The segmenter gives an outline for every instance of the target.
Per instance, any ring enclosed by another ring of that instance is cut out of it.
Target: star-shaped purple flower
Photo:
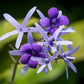
[[[28,32],[28,28],[32,33],[34,30],[36,31],[34,28],[32,29],[32,27],[26,28],[27,24],[30,18],[33,14],[35,12],[36,9],[36,7],[34,7],[33,8],[29,10],[29,11],[25,17],[22,25],[19,24],[12,16],[6,13],[3,15],[5,19],[10,23],[17,29],[11,32],[4,34],[3,36],[0,37],[0,41],[3,40],[13,35],[18,34],[17,40],[16,40],[16,43],[15,46],[18,49],[22,40],[23,35],[25,32]],[[33,31],[32,31],[33,30]]]
[[[32,57],[31,59],[38,62],[42,62],[42,64],[38,70],[37,73],[40,73],[46,66],[47,64],[49,69],[51,72],[52,70],[52,68],[51,61],[55,59],[58,55],[56,54],[50,57],[49,57],[48,53],[48,49],[46,45],[44,45],[45,58],[36,57]]]
[[[67,16],[63,15],[62,16],[62,11],[60,10],[59,12],[57,8],[53,7],[49,9],[48,12],[49,18],[45,17],[41,11],[37,9],[37,12],[41,18],[40,20],[40,24],[43,28],[47,28],[48,32],[52,35],[59,27],[59,26],[64,25],[68,25],[69,24],[69,20]]]
[[[79,46],[75,49],[73,51],[73,47],[71,47],[71,45],[66,46],[68,47],[68,50],[65,52],[64,53],[61,45],[59,46],[61,50],[61,52],[60,57],[64,60],[66,69],[66,76],[68,80],[68,72],[67,63],[69,65],[72,70],[76,73],[77,73],[77,69],[76,68],[70,61],[74,60],[76,58],[71,56],[71,55],[75,53],[79,48],[81,46]]]
[[[52,36],[48,37],[46,33],[43,29],[39,24],[35,23],[35,25],[39,32],[43,37],[45,41],[46,42],[38,42],[39,45],[45,45],[45,44],[49,46],[53,52],[56,52],[56,48],[53,46],[58,45],[69,45],[73,43],[70,41],[57,41],[56,43],[57,38],[58,40],[59,35],[62,30],[64,26],[62,26],[56,30]]]
[[[32,57],[36,57],[45,58],[45,55],[43,51],[41,46],[36,43],[33,43],[32,33],[29,31],[28,36],[28,43],[25,44],[20,47],[20,50],[14,50],[9,52],[10,55],[14,55],[21,56],[20,61],[23,65],[24,63],[24,66],[22,70],[21,71],[21,75],[24,75],[28,69],[29,68],[33,68],[33,69],[37,68],[37,64],[42,65],[40,64],[36,61],[34,61],[30,58]],[[46,73],[48,73],[46,67],[43,71]]]

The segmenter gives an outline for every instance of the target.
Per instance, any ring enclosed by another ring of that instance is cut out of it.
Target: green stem
[[[13,84],[14,80],[17,67],[18,63],[20,57],[18,57],[15,64],[14,70],[12,76],[12,80],[11,78],[10,84]]]

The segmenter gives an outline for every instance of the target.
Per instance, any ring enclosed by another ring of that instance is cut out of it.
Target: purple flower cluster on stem
[[[63,59],[66,67],[66,75],[68,80],[68,71],[67,64],[69,65],[74,72],[78,72],[77,71],[76,67],[70,62],[72,61],[76,58],[72,56],[70,56],[78,50],[80,46],[79,46],[75,49],[73,51],[73,47],[71,47],[71,45],[73,42],[71,40],[67,41],[61,38],[61,36],[65,35],[69,33],[73,33],[75,32],[73,28],[74,27],[70,27],[64,28],[66,27],[64,26],[69,24],[69,20],[67,16],[63,15],[62,14],[62,10],[58,11],[58,9],[54,7],[50,8],[48,11],[49,18],[45,17],[43,13],[39,10],[35,8],[37,7],[33,7],[33,8],[29,10],[29,11],[24,19],[22,26],[20,26],[20,25],[13,17],[6,13],[4,15],[5,19],[13,25],[17,30],[15,30],[11,32],[7,33],[0,37],[0,41],[1,41],[7,38],[8,37],[18,33],[19,34],[17,38],[16,43],[15,45],[17,49],[20,47],[20,49],[19,50],[14,49],[16,50],[9,51],[9,54],[13,56],[19,56],[20,58],[20,63],[24,65],[21,71],[21,75],[24,75],[27,71],[29,68],[36,69],[38,65],[40,67],[37,72],[38,73],[40,73],[42,70],[44,73],[48,73],[48,71],[46,67],[48,64],[48,68],[51,72],[52,70],[52,68],[51,61],[56,60],[54,61],[61,59]],[[40,20],[40,25],[37,23],[35,23],[35,26],[37,27],[30,27],[26,28],[28,22],[30,18],[33,14],[35,11],[36,10],[41,19]],[[43,38],[41,42],[38,38],[36,43],[33,38],[32,33],[37,33],[41,34]],[[26,43],[20,46],[20,44],[22,40],[23,35],[25,32],[28,33],[27,36],[28,43]],[[69,49],[65,52],[63,52],[62,44],[63,45],[64,45]],[[59,52],[61,49],[61,53]],[[51,53],[52,51],[53,53],[52,55]],[[49,55],[50,52],[50,56]],[[47,29],[44,29],[45,28]]]

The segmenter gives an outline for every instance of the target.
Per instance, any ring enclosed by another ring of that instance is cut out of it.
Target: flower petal
[[[53,7],[48,10],[48,14],[50,18],[57,18],[58,14],[58,9],[54,7]]]
[[[24,29],[26,27],[29,20],[31,16],[32,16],[36,9],[36,7],[32,7],[34,8],[30,9],[24,19],[22,26]]]
[[[39,10],[37,9],[36,11],[40,17],[41,18],[45,18],[44,14]]]
[[[59,18],[59,25],[68,25],[69,24],[69,20],[67,16],[63,15],[62,14]]]
[[[53,43],[57,43],[54,45],[69,45],[73,43],[70,41],[58,41]]]
[[[58,18],[62,15],[62,11],[60,10],[59,9],[59,13],[57,17]]]
[[[9,32],[5,34],[0,37],[0,41],[5,39],[9,37],[18,33],[18,31],[16,30]]]
[[[65,57],[70,60],[76,59],[74,58],[76,57],[69,56]]]
[[[45,68],[47,64],[45,63],[42,65],[41,66],[38,70],[37,73],[39,73]]]
[[[66,61],[65,62],[66,74],[67,80],[68,78],[68,70],[67,66]]]
[[[50,41],[48,39],[48,35],[47,37],[46,33],[38,23],[35,23],[35,25],[39,32],[44,38],[46,42]]]
[[[59,55],[57,54],[54,55],[49,58],[49,61],[51,61],[55,59],[57,59],[55,58]]]
[[[41,19],[40,20],[40,25],[44,28],[51,26],[50,25],[50,19],[46,17]]]
[[[32,32],[33,33],[38,33],[40,32],[36,29],[38,28],[32,27],[28,27],[28,30]]]
[[[19,50],[11,50],[13,51],[9,51],[10,56],[11,55],[15,55],[20,56],[24,54],[25,53],[23,53]]]
[[[48,66],[49,70],[52,71],[52,66],[50,62],[49,61]]]
[[[70,54],[72,54],[76,52],[79,48],[81,46],[78,46],[78,47],[71,51]]]
[[[65,25],[62,26],[56,30],[52,36],[56,39],[58,39],[56,38],[60,35],[59,34],[62,30],[64,26]]]
[[[55,47],[51,46],[50,47],[53,52],[56,52],[57,50]]]
[[[72,28],[74,27],[70,27],[62,29],[61,34],[63,32],[70,33],[74,33],[76,31]]]
[[[47,68],[44,68],[43,71],[44,73],[48,74],[48,72]]]
[[[29,31],[28,34],[28,43],[30,43],[32,45],[34,43],[31,31]]]
[[[66,61],[67,63],[74,72],[77,73],[77,70],[75,66],[68,60]]]
[[[3,15],[6,20],[10,23],[17,29],[20,27],[20,24],[10,15],[6,13],[3,14]]]
[[[21,75],[24,75],[27,71],[29,67],[27,66],[29,65],[24,65],[24,66],[21,71]]]
[[[20,32],[17,38],[16,42],[15,47],[18,49],[21,43],[22,39],[24,33],[22,32]]]
[[[31,57],[30,59],[33,61],[41,62],[45,62],[45,58],[37,57]]]
[[[48,43],[44,42],[39,42],[36,44],[40,45],[44,45]]]
[[[46,45],[44,45],[44,49],[45,57],[48,58],[49,58],[48,51],[48,49]]]

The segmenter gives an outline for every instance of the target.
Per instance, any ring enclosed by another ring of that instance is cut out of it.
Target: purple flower
[[[45,44],[49,46],[53,52],[56,52],[56,48],[53,46],[58,45],[69,45],[73,43],[70,41],[57,41],[56,43],[57,38],[58,40],[59,35],[62,30],[64,26],[62,26],[56,30],[52,36],[48,37],[46,34],[46,33],[39,24],[35,23],[35,25],[39,32],[43,37],[45,41],[46,42],[38,42],[39,45],[45,45]]]
[[[20,47],[20,50],[14,50],[9,52],[10,55],[16,55],[21,56],[20,61],[23,65],[24,63],[24,66],[21,71],[21,75],[24,75],[25,73],[28,69],[29,68],[33,68],[33,69],[37,68],[37,64],[39,64],[39,66],[42,64],[40,64],[36,61],[31,60],[31,57],[38,57],[45,58],[45,55],[41,46],[36,43],[33,43],[32,33],[29,31],[28,36],[28,43],[25,44]],[[46,73],[48,73],[46,67],[43,71]]]
[[[47,64],[49,69],[51,72],[52,70],[52,68],[51,61],[55,59],[58,55],[56,54],[53,56],[52,56],[49,58],[47,46],[45,44],[44,46],[45,58],[36,57],[32,57],[31,59],[38,62],[42,62],[42,64],[38,70],[37,73],[40,73],[46,66]]]
[[[48,31],[51,35],[60,27],[58,26],[64,25],[68,25],[69,23],[68,17],[64,15],[62,15],[62,11],[60,10],[59,12],[57,8],[53,7],[49,9],[48,12],[49,18],[45,17],[40,10],[37,9],[37,12],[41,18],[40,21],[40,25],[44,28],[48,28],[46,29],[50,31]]]
[[[61,50],[60,58],[61,56],[63,60],[64,60],[66,69],[66,75],[68,80],[68,72],[67,63],[69,65],[72,70],[76,73],[77,73],[77,69],[76,68],[70,61],[74,60],[76,58],[71,56],[71,55],[76,52],[79,48],[81,46],[79,46],[75,49],[73,51],[73,47],[71,47],[71,45],[66,46],[68,47],[68,50],[65,52],[64,53],[61,45],[59,46]]]
[[[4,34],[3,36],[0,37],[0,41],[3,40],[13,35],[18,34],[18,36],[16,41],[16,44],[15,45],[16,48],[19,48],[21,41],[22,41],[22,37],[23,37],[23,35],[25,32],[28,32],[28,28],[31,32],[37,32],[33,27],[28,27],[27,29],[26,26],[27,26],[27,24],[31,16],[32,16],[36,9],[36,7],[33,7],[32,9],[31,8],[25,17],[22,25],[19,24],[12,16],[6,13],[3,15],[6,20],[10,23],[17,29],[11,32]],[[33,30],[33,31],[32,31]],[[35,30],[35,31],[34,31]]]

